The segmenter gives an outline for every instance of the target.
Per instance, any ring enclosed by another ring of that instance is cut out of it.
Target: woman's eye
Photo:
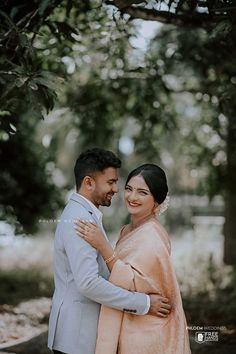
[[[127,191],[131,191],[131,188],[126,186],[125,189]]]
[[[142,195],[147,195],[147,193],[143,191],[138,192]]]

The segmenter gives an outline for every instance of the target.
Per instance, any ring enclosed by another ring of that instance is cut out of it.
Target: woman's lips
[[[128,201],[128,205],[132,207],[137,207],[141,205],[136,203],[135,203]]]

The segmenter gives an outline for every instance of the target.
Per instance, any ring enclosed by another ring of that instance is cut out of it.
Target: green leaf
[[[44,86],[52,90],[57,90],[58,88],[59,81],[57,80],[51,81],[53,80],[47,80],[42,77],[38,77],[40,78],[35,78],[33,81],[37,84]]]
[[[223,37],[223,38],[225,37],[229,34],[232,28],[232,24],[227,21],[223,21],[217,24],[217,25],[212,32],[210,36],[210,38],[214,39],[215,38],[220,37],[218,38]]]
[[[32,90],[37,91],[38,89],[38,85],[32,81],[30,81],[28,85]]]
[[[18,13],[19,9],[18,7],[13,7],[11,10],[10,14],[10,18],[13,19],[16,14]]]
[[[28,79],[28,77],[20,77],[16,79],[15,84],[17,87],[22,87]]]
[[[16,27],[14,23],[11,19],[6,13],[1,10],[0,11],[0,16],[4,17],[7,21],[10,26],[8,27],[11,27],[15,29],[16,29]]]
[[[5,88],[5,91],[3,93],[0,98],[1,100],[7,96],[16,86],[15,81],[11,81]]]
[[[78,34],[78,31],[67,23],[65,22],[54,21],[55,26],[56,25],[59,32],[59,33],[63,34],[64,38],[65,38],[71,41],[74,40],[72,36],[71,35],[72,33],[77,34]]]
[[[26,35],[21,33],[19,36],[19,42],[22,47],[26,47],[29,43],[29,41]]]
[[[44,13],[46,9],[49,5],[51,1],[49,0],[41,0],[39,6],[39,14],[41,17]]]
[[[9,116],[12,114],[8,111],[0,111],[0,116],[2,117]]]
[[[16,133],[17,130],[15,126],[11,123],[9,125],[10,127],[12,132],[15,133]]]

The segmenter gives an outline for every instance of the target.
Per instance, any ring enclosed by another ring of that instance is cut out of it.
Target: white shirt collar
[[[93,212],[99,221],[102,223],[102,219],[103,215],[102,213],[92,202],[82,195],[78,193],[75,194],[77,194],[85,200],[86,200],[86,201],[91,207]]]

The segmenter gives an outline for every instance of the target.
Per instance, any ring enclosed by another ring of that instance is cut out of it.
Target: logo
[[[205,333],[203,332],[196,332],[195,335],[195,341],[198,343],[203,343],[205,340]]]
[[[207,332],[204,331],[200,332],[196,332],[195,335],[195,341],[200,344],[206,342],[212,341],[217,342],[219,338],[218,336],[218,332]]]

